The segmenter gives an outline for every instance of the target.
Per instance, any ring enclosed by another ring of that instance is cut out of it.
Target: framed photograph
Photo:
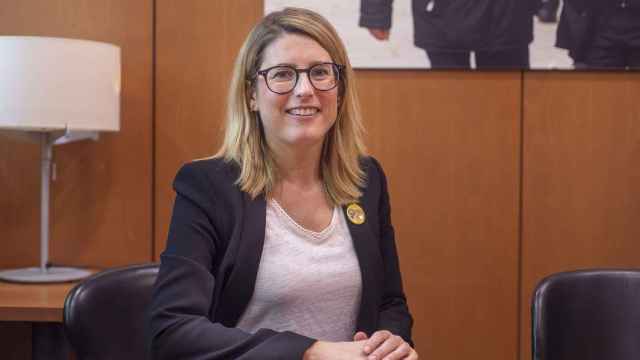
[[[355,68],[456,69],[524,69],[555,70],[590,69],[640,69],[640,0],[390,0],[264,0],[265,14],[288,7],[308,8],[325,16],[335,27],[347,47],[352,64]]]

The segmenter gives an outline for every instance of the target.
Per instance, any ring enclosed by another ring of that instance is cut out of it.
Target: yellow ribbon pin
[[[347,216],[351,222],[357,225],[363,224],[365,221],[365,213],[361,206],[355,203],[351,203],[347,208]]]

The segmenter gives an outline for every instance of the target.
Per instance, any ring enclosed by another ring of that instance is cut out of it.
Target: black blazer
[[[181,168],[174,182],[176,196],[166,249],[163,253],[150,311],[150,348],[153,359],[300,359],[315,340],[292,332],[278,332],[264,328],[253,334],[234,328],[252,297],[264,239],[266,211],[266,202],[263,196],[252,199],[234,184],[239,174],[238,167],[219,158],[192,162]],[[392,227],[386,181],[380,165],[371,157],[361,161],[367,175],[367,183],[359,203],[365,212],[366,218],[363,224],[357,225],[347,221],[360,265],[362,280],[362,296],[357,322],[357,330],[370,334],[377,329],[387,329],[411,343],[412,318],[409,313],[402,285]]]

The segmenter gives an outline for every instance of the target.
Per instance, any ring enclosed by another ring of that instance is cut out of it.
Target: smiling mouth
[[[312,116],[320,112],[321,111],[317,108],[313,107],[296,107],[298,108],[294,108],[286,110],[286,113],[297,116]]]

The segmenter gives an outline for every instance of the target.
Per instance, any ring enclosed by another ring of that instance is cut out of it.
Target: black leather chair
[[[532,330],[533,360],[640,360],[640,269],[638,270],[584,270],[554,274],[542,280],[536,288],[532,302]]]
[[[78,360],[126,360],[130,359],[142,360],[147,358],[146,339],[147,307],[151,300],[152,290],[158,271],[158,264],[143,264],[108,270],[96,274],[74,287],[66,298],[64,308],[64,327],[66,335],[76,354]]]

